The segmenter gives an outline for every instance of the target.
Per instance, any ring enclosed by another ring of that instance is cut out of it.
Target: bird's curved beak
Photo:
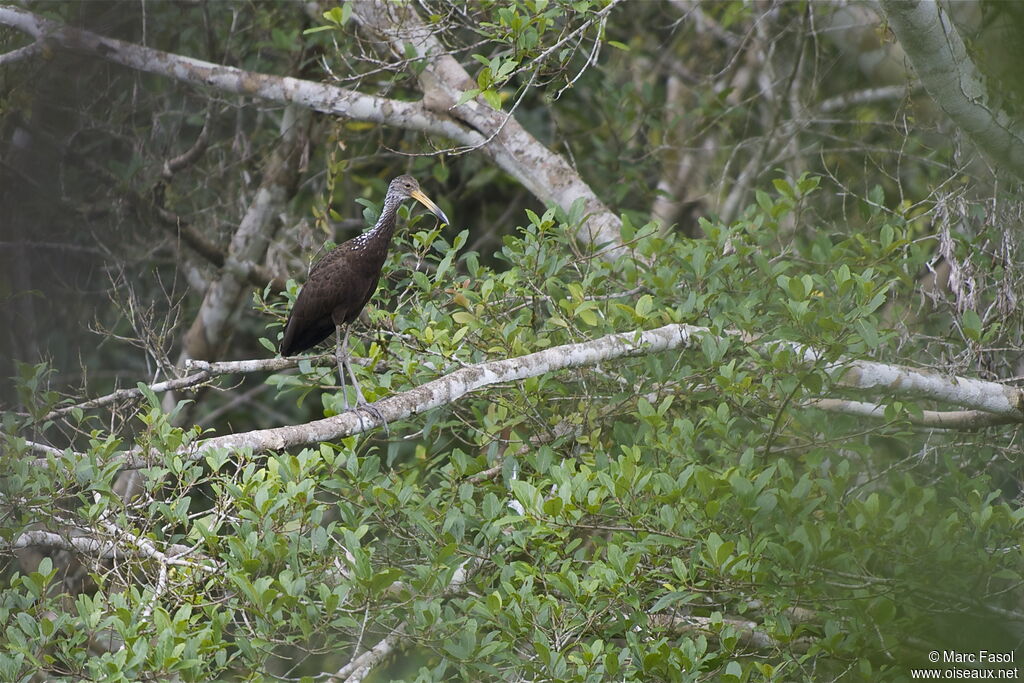
[[[444,212],[420,190],[416,190],[410,193],[410,197],[411,197],[423,205],[433,214],[444,223],[450,225],[450,221]]]

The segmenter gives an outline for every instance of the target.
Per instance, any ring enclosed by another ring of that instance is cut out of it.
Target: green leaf
[[[788,279],[787,288],[791,298],[796,301],[801,301],[805,299],[809,293],[802,278],[795,276]]]
[[[870,349],[874,350],[880,345],[880,338],[876,327],[863,319],[859,319],[855,322],[855,326],[861,338]]]
[[[636,316],[642,319],[646,319],[653,308],[653,297],[648,294],[643,294],[637,301],[635,307]]]
[[[743,667],[739,662],[734,660],[729,662],[726,667],[722,680],[725,681],[734,681],[738,682],[742,680],[743,672]]]
[[[969,309],[964,312],[961,318],[961,324],[964,334],[971,340],[977,342],[981,340],[982,332],[982,322],[979,315],[974,311]]]
[[[456,106],[464,104],[477,96],[481,93],[481,90],[477,88],[473,89],[470,89],[462,92],[459,97],[457,101]]]
[[[884,206],[885,198],[885,194],[884,190],[881,186],[876,184],[871,189],[868,194],[868,201],[873,205],[880,206]]]
[[[502,104],[500,94],[496,91],[492,89],[487,89],[481,93],[485,101],[494,109],[498,111],[502,110]]]
[[[780,194],[790,199],[795,199],[796,197],[795,191],[790,183],[784,179],[779,178],[772,181],[773,185]]]

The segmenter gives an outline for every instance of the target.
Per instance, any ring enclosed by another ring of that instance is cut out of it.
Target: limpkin
[[[349,323],[356,319],[376,290],[396,225],[396,212],[405,199],[411,198],[421,203],[446,225],[450,221],[443,211],[421,191],[418,182],[410,175],[400,175],[390,182],[379,219],[371,229],[337,246],[313,264],[306,283],[300,291],[287,321],[280,349],[282,356],[291,356],[311,348],[336,333],[336,357],[344,407],[347,411],[349,407],[345,384],[346,367],[355,390],[357,407],[367,404],[350,364],[348,347]]]

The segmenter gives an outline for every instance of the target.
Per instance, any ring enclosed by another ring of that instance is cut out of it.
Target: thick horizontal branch
[[[32,547],[38,547],[70,551],[102,559],[117,559],[125,556],[124,552],[118,549],[117,544],[109,540],[103,540],[87,536],[63,536],[59,534],[42,530],[25,531],[14,541],[6,545],[6,550],[22,549]]]
[[[555,347],[519,357],[482,363],[456,370],[443,377],[375,402],[373,414],[354,410],[312,422],[222,436],[203,441],[191,452],[195,459],[214,449],[277,450],[335,440],[406,418],[451,403],[480,388],[540,375],[562,369],[592,365],[619,357],[641,355],[688,345],[693,334],[707,332],[706,328],[677,324],[651,330],[608,335],[592,341]],[[137,455],[132,455],[125,465],[129,467],[145,467],[147,462]]]
[[[67,551],[101,559],[126,559],[139,556],[155,560],[165,565],[185,566],[209,572],[217,571],[215,567],[202,563],[206,558],[196,561],[183,557],[193,551],[189,547],[176,544],[169,547],[167,553],[159,551],[151,540],[125,532],[113,527],[117,534],[126,536],[132,546],[131,550],[125,549],[123,544],[116,539],[99,534],[65,535],[40,529],[26,531],[22,533],[13,541],[0,544],[0,549],[8,551],[33,547]]]
[[[373,415],[355,410],[307,423],[221,436],[202,441],[191,452],[197,458],[214,449],[278,450],[336,440],[451,403],[480,388],[524,379],[564,369],[594,365],[615,359],[689,347],[696,336],[711,333],[707,328],[683,324],[671,324],[656,329],[613,334],[590,341],[554,347],[519,357],[481,363],[456,370],[447,375],[375,402]],[[1024,422],[1024,394],[1020,389],[993,382],[938,374],[905,367],[866,361],[839,360],[825,368],[841,385],[863,389],[877,389],[893,395],[929,399],[995,414],[1016,422]],[[800,357],[809,365],[817,362],[820,354],[813,349],[804,348]],[[144,459],[133,453],[125,466],[142,467],[146,465]]]
[[[518,357],[481,363],[456,370],[442,377],[375,402],[372,412],[353,410],[335,416],[300,424],[226,435],[201,441],[191,448],[190,456],[197,459],[215,449],[279,450],[337,440],[452,403],[472,392],[488,386],[525,379],[564,369],[595,365],[610,360],[689,347],[696,336],[711,334],[709,328],[683,324],[671,324],[656,329],[613,334],[590,341],[554,347]],[[1024,393],[1019,388],[992,382],[867,361],[839,359],[824,368],[839,385],[864,390],[877,390],[895,397],[928,399],[995,416],[1003,423],[1024,423]],[[267,369],[296,362],[292,359],[273,359],[265,361],[237,361],[229,363],[212,363],[202,366],[233,371],[258,368]],[[818,363],[821,355],[817,350],[787,342],[763,344],[766,351],[782,346],[795,350],[802,362],[810,366]],[[140,468],[148,466],[147,458],[137,451],[123,453],[125,468]],[[203,370],[190,377],[198,382],[210,378],[210,371]]]
[[[11,26],[35,38],[69,50],[85,52],[120,65],[196,85],[204,85],[223,91],[286,104],[294,104],[327,114],[441,136],[471,150],[479,149],[545,204],[555,204],[568,212],[576,201],[582,201],[586,219],[577,234],[588,244],[621,246],[621,220],[602,203],[567,160],[550,150],[526,131],[510,114],[502,114],[475,100],[455,106],[464,89],[474,82],[452,57],[427,49],[418,37],[410,42],[422,54],[431,53],[431,62],[440,60],[444,77],[425,89],[423,102],[409,102],[370,95],[329,84],[253,72],[191,58],[109,38],[81,29],[64,26],[31,12],[11,6],[0,6],[0,25]],[[377,27],[387,33],[395,28],[386,14],[401,8],[399,4],[360,5],[360,14],[371,14],[382,20]],[[417,30],[430,38],[429,45],[437,45],[430,28],[415,21]],[[408,41],[396,39],[396,47],[404,50]],[[605,254],[610,258],[618,252]]]
[[[0,66],[11,64],[16,62],[34,57],[43,52],[43,44],[38,41],[29,45],[1,54],[0,55]]]
[[[942,374],[930,371],[869,361],[841,361],[831,364],[828,368],[841,385],[864,390],[878,389],[899,397],[928,399],[972,410],[983,411],[1007,418],[1014,423],[1024,421],[1024,393],[1019,388],[982,380]],[[804,352],[808,361],[817,357],[817,352]]]

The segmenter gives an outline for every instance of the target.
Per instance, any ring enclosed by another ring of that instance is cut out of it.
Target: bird
[[[368,406],[349,361],[348,341],[351,322],[356,319],[377,289],[396,225],[396,213],[403,201],[410,198],[422,204],[444,224],[450,224],[448,217],[436,204],[423,193],[417,180],[409,175],[400,175],[390,182],[379,219],[373,227],[339,245],[312,264],[306,283],[300,291],[287,319],[280,348],[281,355],[286,357],[298,354],[315,346],[335,333],[336,339],[336,360],[345,411],[349,410],[345,373],[346,368],[355,390],[357,408]]]

